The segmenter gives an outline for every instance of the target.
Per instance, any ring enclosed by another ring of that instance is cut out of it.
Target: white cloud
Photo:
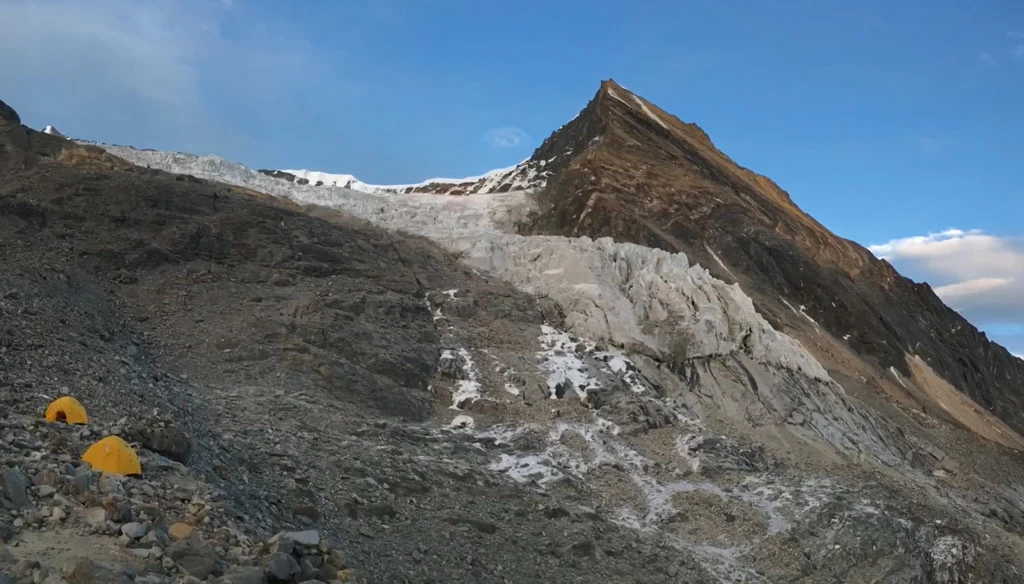
[[[978,294],[988,293],[998,288],[1013,284],[1014,280],[1009,278],[979,278],[942,286],[940,286],[934,289],[937,295],[945,299],[950,300]]]
[[[980,71],[994,68],[997,64],[997,60],[988,52],[984,52],[979,54],[977,58],[976,69]]]
[[[4,3],[4,16],[0,21],[0,67],[10,74],[41,85],[51,81],[50,91],[59,88],[85,95],[97,91],[130,95],[166,110],[188,110],[197,107],[199,89],[197,65],[204,54],[204,48],[216,42],[217,33],[209,12],[187,2],[128,2],[120,0],[101,0],[94,2],[70,0],[29,1],[14,0]]]
[[[517,148],[525,144],[529,141],[529,137],[527,133],[521,129],[516,127],[503,127],[493,129],[487,132],[485,138],[492,146],[502,148]]]
[[[79,135],[90,139],[111,136],[180,145],[197,144],[207,151],[228,151],[246,140],[241,135],[247,128],[226,129],[222,108],[243,107],[259,116],[276,110],[276,99],[293,86],[288,80],[302,80],[308,89],[319,80],[340,78],[323,72],[330,64],[317,59],[309,44],[282,22],[268,28],[248,13],[245,4],[229,0],[0,0],[0,94],[20,112],[27,123],[54,123],[68,134],[85,128],[94,135]],[[328,88],[338,94],[336,85]]]
[[[1024,44],[1019,44],[1014,46],[1012,50],[1013,55],[1018,58],[1024,58]]]
[[[942,300],[979,326],[994,324],[1024,324],[1024,238],[995,237],[976,230],[949,229],[938,233],[892,240],[884,244],[869,246],[872,252],[894,264],[900,271],[916,279],[928,281]]]

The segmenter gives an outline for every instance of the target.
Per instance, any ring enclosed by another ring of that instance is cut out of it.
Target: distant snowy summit
[[[52,135],[63,138],[68,138],[59,131],[52,125],[47,125],[43,128],[42,132],[47,134]]]
[[[550,172],[545,170],[546,161],[537,161],[530,159],[511,167],[494,170],[478,176],[459,178],[433,178],[414,184],[386,185],[375,185],[366,183],[349,174],[336,174],[307,170],[279,170],[261,169],[259,172],[272,177],[303,185],[338,187],[375,194],[398,194],[425,193],[451,195],[484,194],[531,190],[543,187]]]

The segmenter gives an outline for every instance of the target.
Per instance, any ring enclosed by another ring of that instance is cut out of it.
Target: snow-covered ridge
[[[533,163],[527,159],[518,164],[505,168],[496,169],[480,175],[460,178],[430,178],[418,183],[406,184],[380,185],[366,183],[351,174],[339,174],[302,169],[291,169],[276,171],[260,171],[265,174],[293,182],[315,186],[340,187],[368,193],[383,194],[429,192],[435,194],[484,194],[524,190],[531,190],[543,187],[548,173],[543,170],[546,162]]]
[[[66,138],[66,136],[57,130],[53,125],[47,125],[43,128],[42,132],[47,134]]]

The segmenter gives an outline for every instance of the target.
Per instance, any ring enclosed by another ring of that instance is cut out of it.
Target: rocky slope
[[[361,552],[352,563],[369,565],[376,577],[403,575],[455,581],[535,581],[546,578],[657,582],[1012,582],[1020,579],[1020,521],[1024,516],[1019,435],[914,359],[912,377],[894,376],[811,325],[779,331],[777,315],[763,308],[738,284],[685,254],[610,239],[516,234],[524,224],[540,225],[547,214],[527,192],[454,196],[414,193],[401,196],[281,180],[219,158],[106,146],[106,150],[138,165],[177,173],[182,182],[221,181],[303,205],[295,211],[336,223],[353,214],[390,230],[428,237],[469,269],[456,278],[438,263],[380,266],[435,279],[418,291],[437,338],[436,361],[423,398],[430,411],[425,424],[406,416],[351,433],[331,418],[352,408],[368,420],[389,414],[366,401],[336,401],[329,386],[310,396],[303,389],[317,382],[299,362],[296,385],[279,390],[256,383],[284,367],[269,344],[270,363],[241,390],[206,384],[213,401],[232,401],[225,410],[251,421],[286,404],[305,425],[286,415],[273,419],[283,450],[302,449],[303,432],[316,437],[319,457],[360,452],[355,472],[308,460],[318,472],[304,475],[327,522]],[[334,493],[354,475],[381,485],[407,484],[404,465],[436,488],[407,503],[404,492],[373,512]],[[476,550],[468,571],[433,547],[421,551],[448,524],[477,538],[459,542]],[[584,156],[554,137],[541,148],[554,185]],[[906,396],[937,399],[959,415],[940,418],[879,394],[882,374]],[[211,360],[209,344],[201,351],[178,348],[216,376],[259,366]],[[181,330],[215,331],[236,326],[240,311],[219,309],[209,329],[202,322],[180,322]],[[369,298],[344,305],[359,315],[392,310]],[[388,527],[369,538],[354,526],[381,517]],[[321,334],[346,341],[344,321],[324,322]],[[231,297],[268,297],[243,279]],[[349,342],[330,343],[324,356],[349,354]],[[228,362],[236,350],[251,352],[253,343],[225,345]],[[240,444],[256,444],[259,434],[238,433]],[[301,292],[302,286],[281,290],[280,301]],[[312,305],[298,313],[312,318],[324,308]],[[328,265],[344,265],[347,256],[321,260]],[[231,328],[234,338],[250,338],[247,329]],[[422,531],[411,518],[428,518]],[[390,341],[375,348],[387,356]]]
[[[605,237],[686,254],[727,282],[739,282],[752,297],[759,311],[777,327],[786,329],[806,343],[830,370],[841,373],[845,366],[834,355],[852,352],[867,365],[872,389],[993,438],[999,437],[968,408],[947,408],[942,394],[957,390],[1019,431],[1024,430],[1020,387],[1024,387],[1024,362],[993,342],[954,311],[945,306],[927,284],[911,282],[857,243],[839,238],[796,207],[787,194],[767,178],[741,167],[720,152],[697,125],[685,123],[608,79],[581,114],[554,133],[522,164],[469,179],[436,179],[413,185],[388,186],[368,185],[351,176],[305,171],[260,171],[300,185],[343,187],[370,193],[476,194],[521,190],[540,191],[541,210],[527,228],[527,232],[576,236]]]
[[[529,232],[610,238],[688,254],[722,280],[739,283],[773,325],[790,330],[811,347],[828,344],[816,354],[830,368],[839,369],[828,354],[849,349],[873,366],[878,385],[897,393],[908,393],[890,375],[914,380],[916,386],[930,385],[917,368],[921,364],[1019,431],[1024,430],[1024,364],[940,301],[928,285],[912,282],[856,243],[837,237],[799,209],[783,191],[769,179],[742,168],[718,150],[700,127],[683,122],[609,79],[578,117],[544,141],[530,160],[547,162],[551,174],[540,196],[542,208]],[[912,399],[936,415],[950,416],[967,425],[959,412],[949,413],[927,390],[914,388]]]
[[[396,235],[325,209],[312,214],[256,192],[130,165],[99,150],[26,129],[7,113],[0,122],[0,407],[0,459],[3,463],[0,578],[22,582],[88,582],[301,581],[311,574],[276,570],[274,546],[259,544],[281,531],[315,528],[345,554],[345,578],[373,582],[425,581],[482,582],[556,580],[582,582],[640,573],[655,581],[670,569],[700,582],[706,573],[696,562],[662,556],[656,540],[637,540],[630,529],[562,502],[489,471],[499,445],[446,428],[453,383],[438,371],[446,351],[462,345],[484,347],[489,331],[503,330],[516,355],[538,350],[542,312],[528,296],[475,275],[428,242]],[[77,460],[90,439],[113,432],[134,440],[143,456],[144,477],[102,486]],[[129,422],[150,430],[154,410],[195,445],[186,467],[170,465],[127,430]],[[48,399],[68,392],[85,402],[93,419],[84,432],[38,423]],[[450,338],[434,312],[446,301],[466,303],[464,317],[450,316],[467,339]],[[175,547],[169,528],[177,521],[196,526],[196,538]],[[120,540],[129,513],[152,540]],[[128,511],[89,523],[109,506],[120,502]],[[97,486],[72,493],[80,475]],[[177,498],[182,485],[192,485],[185,505]],[[81,574],[74,562],[88,558]],[[294,553],[296,564],[310,554]]]

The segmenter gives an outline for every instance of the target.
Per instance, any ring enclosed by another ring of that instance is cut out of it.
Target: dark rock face
[[[423,302],[423,284],[406,265],[423,266],[429,273],[443,274],[448,258],[419,242],[398,246],[390,235],[349,219],[339,218],[346,226],[317,219],[270,197],[188,177],[138,169],[100,150],[14,125],[1,125],[0,170],[19,174],[0,186],[0,245],[8,274],[48,260],[84,277],[117,280],[140,312],[134,316],[175,337],[178,350],[196,355],[216,355],[218,363],[194,363],[201,371],[217,372],[222,365],[258,380],[269,371],[287,371],[289,383],[319,387],[350,403],[370,404],[389,415],[422,420],[429,414],[431,397],[427,390],[439,351],[432,317]],[[191,452],[182,438],[168,435],[147,438],[154,449],[184,462]],[[74,233],[74,252],[53,244],[63,233]],[[168,317],[170,304],[193,314],[188,320]],[[187,296],[189,307],[179,304]]]
[[[911,281],[858,244],[838,237],[800,210],[774,182],[741,167],[717,150],[700,127],[682,122],[609,80],[577,118],[550,136],[534,153],[532,162],[545,161],[552,174],[539,196],[543,209],[526,232],[612,238],[673,251],[681,251],[726,282],[739,282],[763,315],[777,327],[797,329],[808,326],[810,318],[882,372],[891,368],[909,377],[908,355],[918,355],[940,376],[1019,431],[1024,431],[1024,363],[996,344],[940,300],[928,285]]]
[[[14,109],[3,101],[0,99],[0,120],[16,124],[20,124],[20,117]]]

